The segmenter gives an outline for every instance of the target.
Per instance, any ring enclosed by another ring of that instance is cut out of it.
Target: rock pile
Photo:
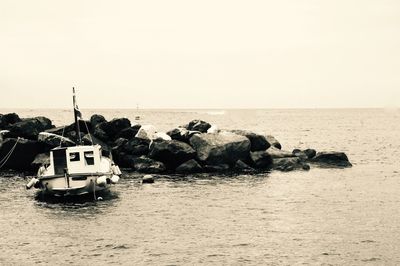
[[[345,153],[337,152],[323,152],[317,153],[314,149],[286,151],[282,150],[282,145],[272,136],[244,130],[220,130],[215,126],[201,120],[194,120],[185,125],[172,129],[166,133],[157,132],[155,126],[142,126],[138,124],[132,124],[127,118],[117,118],[107,121],[102,115],[93,115],[89,121],[80,121],[81,136],[76,136],[74,123],[61,127],[54,127],[51,121],[44,117],[21,119],[16,113],[0,115],[0,160],[7,157],[11,149],[14,151],[2,168],[21,170],[33,170],[48,160],[49,151],[53,148],[59,146],[72,146],[79,142],[87,145],[92,143],[101,145],[104,155],[112,156],[114,160],[121,168],[146,173],[172,173],[185,174],[207,172],[252,172],[276,170],[284,171],[299,170],[310,170],[310,164],[318,164],[323,166],[346,167],[352,166]]]

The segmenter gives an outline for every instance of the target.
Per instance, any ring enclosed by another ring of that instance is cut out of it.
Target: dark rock
[[[273,146],[266,151],[273,159],[278,158],[294,157],[296,156],[292,153],[288,151],[283,151]]]
[[[36,119],[41,123],[43,130],[41,131],[43,131],[56,127],[51,123],[53,122],[49,119],[45,117],[41,116],[37,117],[34,118]]]
[[[201,166],[196,160],[192,159],[190,160],[185,162],[177,167],[175,171],[178,173],[184,174],[193,173],[198,173],[202,171],[202,167]]]
[[[250,148],[250,141],[246,137],[242,136],[229,132],[224,132],[217,134],[199,134],[193,135],[190,139],[190,143],[192,147],[196,150],[198,159],[202,162],[206,164],[213,165],[217,165],[226,164],[233,165],[238,160],[245,160],[249,156]]]
[[[131,139],[135,137],[139,130],[141,126],[140,125],[137,125],[123,129],[118,133],[117,132],[116,138],[122,138]]]
[[[189,124],[185,126],[185,128],[191,131],[198,131],[202,133],[207,133],[207,131],[211,126],[210,124],[204,121],[200,120],[192,120]]]
[[[40,166],[45,165],[50,165],[50,157],[49,153],[41,153],[37,155],[36,155],[34,159],[31,164],[34,169],[38,169]]]
[[[15,123],[8,127],[10,132],[7,135],[7,137],[12,138],[20,137],[28,139],[35,140],[37,139],[39,133],[46,130],[51,128],[52,126],[51,121],[46,118],[42,117],[37,117],[39,118],[33,118],[23,119],[22,121]]]
[[[189,145],[183,142],[175,140],[168,141],[162,140],[160,141],[155,141],[151,144],[150,148],[149,157],[162,162],[170,169],[174,169],[181,164],[187,161],[196,157],[196,151]]]
[[[309,160],[310,159],[311,159],[315,157],[316,155],[316,150],[312,149],[307,149],[303,151],[307,156]]]
[[[233,133],[243,136],[247,137],[250,140],[251,144],[251,151],[263,151],[267,149],[271,146],[269,142],[267,140],[265,136],[249,131],[245,130],[232,130]]]
[[[272,165],[272,158],[270,154],[265,151],[255,151],[257,152],[252,152],[250,153],[250,157],[252,164],[255,167],[261,169],[267,169],[271,167]]]
[[[133,158],[134,169],[139,172],[148,173],[161,173],[165,171],[166,169],[165,165],[162,162],[156,161],[145,156],[142,156],[137,158]]]
[[[76,143],[79,143],[87,133],[81,132],[80,130],[79,135],[79,136],[77,135],[75,131],[70,131],[65,133],[64,132],[64,136],[68,138]]]
[[[170,136],[172,140],[182,141],[183,142],[187,142],[187,140],[186,136],[185,136],[188,131],[186,128],[182,128],[178,127],[178,128],[173,129],[165,133]]]
[[[70,146],[74,146],[77,144],[71,140],[65,137],[58,135],[46,132],[40,132],[38,136],[38,141],[41,143],[43,143],[45,150],[49,150],[59,146],[70,147]]]
[[[230,170],[230,166],[227,164],[220,164],[216,165],[206,165],[204,166],[204,170],[207,172],[225,172],[229,170]]]
[[[15,148],[6,162],[2,168],[6,169],[21,170],[32,170],[33,168],[31,164],[35,158],[37,154],[44,152],[42,144],[37,141],[30,140],[24,139],[19,139],[16,146],[17,139],[13,138],[8,138],[3,141],[0,150],[0,158],[2,159],[6,157],[6,156],[12,149],[15,145]]]
[[[109,157],[111,153],[111,147],[106,143],[97,138],[96,137],[89,134],[87,134],[82,137],[82,141],[84,145],[100,145],[102,149],[102,155],[105,156]]]
[[[155,181],[154,177],[151,175],[146,175],[142,177],[142,183],[154,183]]]
[[[9,114],[0,115],[0,129],[5,129],[10,125],[22,121],[16,113],[7,113]]]
[[[134,138],[132,138],[123,145],[123,150],[129,154],[138,156],[143,155],[147,155],[149,152],[149,147],[150,141],[146,139]]]
[[[235,164],[234,168],[239,171],[253,171],[256,170],[245,163],[241,160],[238,160]]]
[[[123,129],[130,128],[131,126],[131,122],[126,118],[116,118],[108,122],[103,122],[97,125],[94,134],[97,135],[96,129],[100,129],[100,130],[104,131],[109,139],[115,139],[118,133],[120,133]]]
[[[351,167],[352,165],[349,161],[347,156],[345,153],[341,152],[320,152],[316,154],[316,156],[312,159],[312,163],[313,162],[328,166],[347,167]]]
[[[266,139],[270,146],[272,146],[278,149],[281,149],[282,147],[278,140],[274,137],[270,135],[268,135],[267,134]]]
[[[105,122],[107,122],[105,118],[104,117],[104,116],[97,114],[95,114],[91,116],[90,121],[92,127],[94,128],[99,124]]]
[[[106,132],[99,127],[100,126],[96,126],[94,129],[93,134],[95,137],[103,141],[106,141],[106,143],[109,139],[109,137]]]
[[[283,171],[303,170],[308,170],[310,169],[309,165],[306,164],[302,162],[299,158],[295,157],[287,157],[285,158],[279,158],[273,159],[273,169]]]

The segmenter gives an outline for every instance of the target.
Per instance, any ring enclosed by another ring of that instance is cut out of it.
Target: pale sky
[[[46,0],[0,0],[0,82],[1,108],[70,108],[72,86],[76,86],[80,108],[136,108],[137,102],[141,108],[301,108],[330,107],[400,107],[400,1],[373,0],[264,0],[260,1],[208,0],[195,1],[187,0],[122,1]]]

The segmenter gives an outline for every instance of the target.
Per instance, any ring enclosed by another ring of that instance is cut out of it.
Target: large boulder
[[[12,138],[20,137],[28,139],[35,140],[37,139],[39,133],[48,129],[52,128],[53,126],[50,120],[44,117],[39,117],[35,118],[31,118],[23,119],[22,121],[15,123],[8,127],[10,132],[7,135],[7,137]]]
[[[282,147],[278,140],[274,137],[270,135],[268,135],[267,134],[266,139],[269,144],[269,146],[272,146],[278,149],[281,149]]]
[[[50,163],[50,157],[49,153],[41,153],[37,155],[36,156],[32,162],[31,164],[34,169],[38,169],[40,166],[45,165],[49,165]]]
[[[149,157],[162,162],[170,169],[174,169],[181,164],[187,161],[196,157],[196,151],[189,145],[183,142],[175,140],[167,141],[163,140],[159,140],[153,142],[150,147]]]
[[[166,169],[165,165],[161,162],[151,159],[145,156],[142,156],[137,158],[133,158],[133,166],[136,171],[144,173],[161,173],[165,171]]]
[[[107,140],[105,139],[112,140],[116,139],[118,134],[123,130],[131,127],[131,123],[129,119],[125,118],[115,118],[108,122],[102,122],[96,125],[94,132],[94,135],[105,141]],[[104,133],[106,134],[104,137]]]
[[[97,114],[95,114],[91,116],[90,121],[91,124],[93,128],[97,126],[97,125],[101,123],[106,122],[106,118],[105,120],[104,116]]]
[[[202,171],[202,167],[201,166],[196,160],[192,159],[190,160],[185,162],[178,166],[175,171],[176,173],[185,174],[194,173],[198,173]]]
[[[318,152],[315,157],[311,160],[312,162],[320,164],[324,166],[328,166],[347,167],[351,167],[352,165],[349,161],[349,160],[346,154],[342,152],[336,152],[332,151],[334,152]]]
[[[265,136],[249,131],[245,130],[232,130],[233,133],[247,137],[250,140],[251,144],[251,151],[263,151],[267,149],[271,146],[269,142],[267,140]]]
[[[268,152],[264,151],[258,151],[254,152],[251,152],[250,155],[251,164],[256,168],[261,169],[267,169],[271,167],[272,166],[272,162],[273,160],[271,156]]]
[[[173,140],[181,141],[187,143],[189,143],[190,138],[195,134],[200,134],[200,132],[198,131],[190,131],[185,128],[181,127],[178,127],[167,132],[166,134],[170,136]]]
[[[126,141],[122,146],[122,150],[128,154],[135,155],[135,156],[146,155],[150,152],[149,151],[150,140],[137,138],[133,138],[131,139]]]
[[[22,121],[16,113],[9,113],[7,114],[3,114],[5,115],[0,114],[0,129],[4,129],[8,128],[9,125]]]
[[[136,124],[132,126],[121,130],[118,134],[117,132],[116,138],[124,138],[129,140],[130,139],[134,138],[138,132],[141,127],[141,125],[140,124]]]
[[[87,134],[82,137],[82,141],[84,145],[100,145],[102,149],[102,155],[105,156],[109,157],[111,153],[111,147],[106,143],[92,135],[88,134]]]
[[[273,159],[273,169],[283,171],[303,170],[309,170],[310,168],[311,167],[307,164],[301,161],[301,159],[296,157],[287,157],[285,158],[279,158]]]
[[[214,165],[227,164],[232,165],[238,160],[245,160],[249,156],[251,144],[248,138],[235,134],[231,132],[222,132],[218,134],[197,134],[193,135],[190,139],[190,143],[192,147],[196,150],[198,159],[205,164]]]
[[[43,152],[43,145],[37,141],[24,139],[8,138],[3,141],[0,150],[1,166],[4,162],[4,164],[2,168],[6,169],[23,170],[32,170],[33,168],[31,164],[35,158],[37,154],[38,154]],[[9,157],[7,156],[9,153]]]
[[[198,131],[202,133],[207,133],[207,130],[212,126],[209,123],[201,120],[193,120],[188,124],[184,126],[187,130],[192,131]]]
[[[272,146],[266,151],[273,159],[278,158],[295,157],[296,157],[292,152],[286,151],[281,150],[273,146]]]
[[[38,141],[43,144],[46,150],[49,150],[56,147],[61,146],[68,147],[77,145],[74,142],[68,138],[58,135],[46,132],[40,132],[38,136]]]
[[[157,131],[156,132],[156,128],[152,125],[143,125],[138,131],[138,133],[134,136],[137,138],[149,140],[152,140]]]

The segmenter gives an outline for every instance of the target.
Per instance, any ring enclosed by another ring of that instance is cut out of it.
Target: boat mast
[[[80,145],[82,141],[81,142],[80,131],[80,127],[78,121],[78,116],[80,113],[76,104],[76,100],[75,89],[73,86],[73,106],[74,110],[75,128],[76,134],[79,141],[78,144]]]

